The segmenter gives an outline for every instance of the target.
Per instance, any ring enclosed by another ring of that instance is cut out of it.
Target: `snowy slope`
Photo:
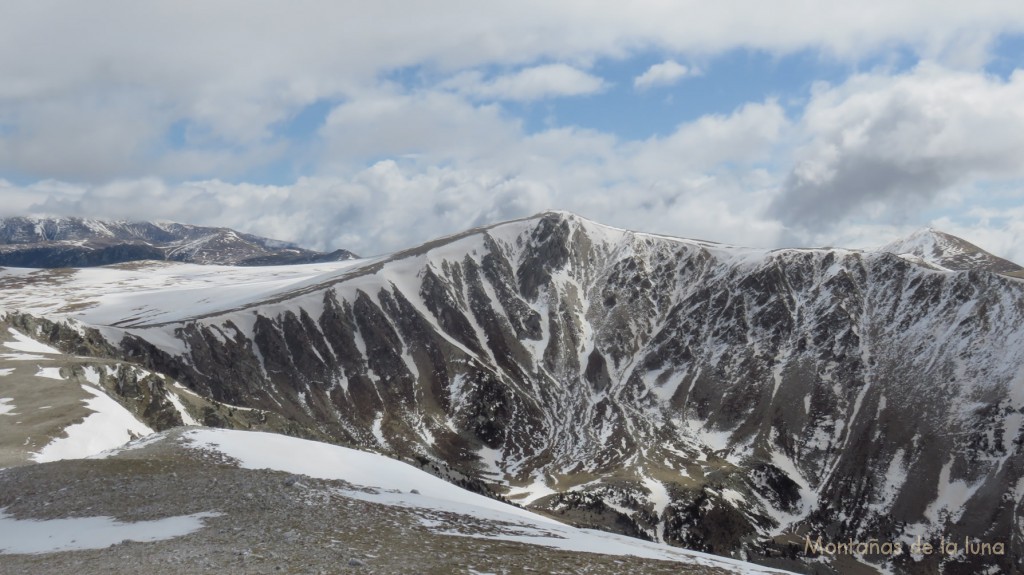
[[[346,261],[265,268],[204,265],[164,262],[150,262],[128,266],[85,268],[55,271],[26,268],[8,268],[0,270],[0,284],[7,292],[0,301],[0,308],[35,314],[73,318],[87,325],[108,326],[141,323],[180,321],[192,317],[242,306],[294,290],[323,276],[332,277],[367,260]]]
[[[139,420],[138,416],[110,396],[99,384],[99,368],[86,365],[78,358],[67,355],[13,328],[5,328],[0,335],[0,414],[8,416],[0,421],[0,466],[27,458],[37,463],[86,457],[121,445],[138,437],[154,433],[151,428]]]
[[[137,419],[137,417],[103,391],[88,385],[81,385],[82,389],[92,396],[85,404],[90,413],[83,421],[70,425],[63,430],[64,436],[55,438],[32,457],[36,462],[46,462],[67,459],[77,459],[97,454],[122,445],[136,438],[152,434],[153,430]]]

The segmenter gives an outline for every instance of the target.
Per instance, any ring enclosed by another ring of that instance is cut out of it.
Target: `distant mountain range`
[[[82,218],[42,218],[12,217],[0,219],[0,266],[42,268],[89,267],[145,260],[167,260],[203,264],[236,265],[282,265],[347,260],[357,256],[345,250],[323,253],[301,248],[296,245],[223,228],[213,228],[174,223],[111,221]]]
[[[805,573],[1024,573],[1024,566],[1024,299],[1021,268],[951,235],[928,229],[877,250],[822,248],[763,250],[621,230],[561,211],[469,230],[384,257],[268,270],[161,263],[98,269],[0,271],[0,303],[13,327],[77,356],[100,355],[181,383],[210,407],[205,425],[277,431],[377,451],[567,522]],[[824,545],[872,540],[900,544],[905,554],[816,553],[805,545],[821,536]],[[963,553],[909,554],[917,541],[958,543]],[[172,407],[153,399],[146,410],[173,420]],[[964,541],[990,545],[988,554],[965,551]]]

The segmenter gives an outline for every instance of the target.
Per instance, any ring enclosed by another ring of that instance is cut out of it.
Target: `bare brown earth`
[[[84,362],[63,354],[38,354],[16,351],[2,345],[14,340],[5,325],[0,325],[0,375],[0,398],[6,398],[13,410],[0,415],[0,468],[31,463],[30,454],[40,450],[54,438],[61,435],[64,428],[80,421],[92,412],[84,407],[83,401],[91,397],[78,383],[80,377],[72,374],[73,369],[88,364],[104,365],[111,362],[90,359]],[[43,368],[58,369],[67,380],[58,380],[38,375]]]

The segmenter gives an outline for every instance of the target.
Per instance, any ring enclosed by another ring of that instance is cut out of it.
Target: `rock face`
[[[0,218],[0,266],[39,268],[89,267],[144,260],[168,260],[206,264],[241,265],[280,265],[353,259],[355,255],[342,249],[327,254],[299,248],[291,244],[222,228],[212,228],[172,223],[160,224],[144,222],[104,221],[80,218]]]
[[[582,524],[799,570],[847,573],[860,560],[903,573],[931,573],[1019,572],[1023,567],[1024,458],[1021,452],[1024,392],[1024,282],[983,268],[954,271],[885,250],[797,249],[763,251],[628,232],[602,226],[562,212],[549,214],[475,230],[353,267],[281,295],[183,321],[158,324],[139,321],[103,332],[120,343],[123,354],[218,401],[274,411],[321,436],[425,462],[441,462],[511,499]],[[820,536],[823,543],[877,540],[902,544],[903,555],[812,556],[805,543]],[[991,553],[909,554],[916,538],[938,545],[941,539],[999,544]]]

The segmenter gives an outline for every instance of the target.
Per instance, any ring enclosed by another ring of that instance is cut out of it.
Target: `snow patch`
[[[190,389],[183,385],[178,382],[173,382],[172,385],[177,389],[183,392],[191,395],[198,398],[201,396]]]
[[[387,447],[388,443],[382,431],[382,425],[384,416],[384,412],[379,412],[375,418],[372,427],[372,432],[378,443],[383,447]]]
[[[4,342],[3,346],[15,351],[19,351],[34,354],[61,354],[60,351],[39,342],[26,336],[13,328],[8,328],[9,333],[17,340],[13,342]]]
[[[171,393],[167,395],[168,400],[172,403],[181,418],[184,425],[189,426],[198,426],[202,424],[196,420],[189,414],[182,401],[176,394]]]
[[[136,450],[161,441],[165,436],[159,433],[155,433],[138,439],[133,440],[123,445],[116,448],[104,451],[98,454],[87,457],[87,459],[105,459],[123,452]]]
[[[746,501],[745,496],[741,493],[737,491],[730,488],[723,488],[721,494],[723,499],[729,502],[735,506]]]
[[[55,552],[105,548],[124,541],[149,542],[169,539],[190,534],[204,527],[204,519],[219,517],[221,513],[207,512],[148,521],[130,522],[121,522],[106,516],[42,520],[38,519],[16,519],[8,515],[4,509],[0,509],[0,554],[39,554]]]
[[[556,494],[557,492],[546,484],[542,477],[534,477],[533,483],[525,486],[521,486],[511,487],[505,496],[519,504],[526,506],[543,497]]]
[[[905,455],[904,449],[900,448],[895,452],[886,472],[884,484],[879,492],[880,497],[880,501],[874,504],[870,505],[871,509],[877,512],[884,512],[888,510],[899,491],[907,481],[907,469],[903,462]]]
[[[47,378],[62,381],[65,379],[60,374],[60,367],[47,367],[45,368],[39,368],[39,371],[35,374],[37,378],[38,377]]]
[[[92,366],[85,366],[83,369],[86,380],[92,385],[99,386],[100,382],[100,374],[98,369]]]
[[[494,449],[483,446],[476,453],[479,458],[481,463],[485,468],[484,474],[499,477],[504,476],[500,464],[504,456],[500,449]]]
[[[668,367],[657,370],[646,372],[642,377],[644,384],[658,399],[661,403],[665,403],[669,402],[676,392],[681,383],[686,379],[688,372],[684,371],[677,371],[667,376],[665,374],[673,368]]]
[[[1004,420],[1003,440],[1002,444],[1007,451],[1011,451],[1015,441],[1020,434],[1021,428],[1024,423],[1024,413],[1016,412],[1009,413]]]
[[[663,483],[647,476],[642,476],[642,483],[646,489],[650,492],[650,499],[655,513],[658,517],[658,522],[656,530],[656,538],[658,542],[664,543],[664,533],[665,523],[664,512],[670,502],[670,498],[666,488]]]
[[[772,451],[772,464],[784,473],[797,484],[801,498],[801,508],[792,514],[780,511],[769,505],[765,505],[765,509],[770,516],[777,521],[779,525],[775,533],[779,533],[785,530],[789,524],[803,518],[810,512],[818,506],[818,495],[801,473],[793,461],[787,456],[777,451]]]
[[[63,430],[67,436],[54,439],[31,457],[37,462],[47,462],[68,459],[84,458],[124,444],[139,436],[153,434],[153,430],[135,418],[133,414],[102,391],[83,384],[81,388],[94,397],[85,401],[86,407],[93,412],[81,422],[69,426]]]
[[[327,444],[269,433],[227,430],[202,429],[187,431],[184,436],[193,448],[212,449],[239,461],[243,469],[272,469],[324,479],[341,480],[357,485],[396,492],[408,496],[413,489],[418,491],[422,499],[471,504],[476,507],[501,511],[529,518],[539,517],[534,514],[462,489],[412,466],[380,455]],[[556,521],[544,518],[545,522],[552,523]]]
[[[714,452],[720,452],[728,449],[732,432],[728,430],[715,430],[702,427],[703,422],[689,418],[686,422],[686,426],[691,436],[695,438],[708,447]]]
[[[19,353],[8,353],[6,354],[0,354],[0,359],[5,360],[25,361],[46,360],[52,359],[42,355]]]
[[[942,515],[949,514],[948,520],[953,522],[958,521],[965,505],[980,486],[982,482],[972,485],[960,480],[951,481],[950,476],[954,460],[952,457],[942,468],[938,481],[936,499],[929,504],[924,513],[925,517],[929,519],[932,525],[938,525]]]

